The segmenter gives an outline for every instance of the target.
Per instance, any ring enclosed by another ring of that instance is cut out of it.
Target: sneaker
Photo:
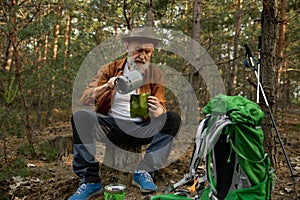
[[[151,176],[154,182],[156,182],[156,179],[159,174],[159,172],[160,171],[157,170],[153,171],[149,172],[149,173]]]
[[[81,184],[77,190],[76,193],[72,194],[74,195],[70,197],[69,200],[87,200],[91,197],[95,196],[96,195],[100,195],[102,192],[103,188],[101,183],[89,183],[85,184]]]
[[[143,193],[147,193],[156,192],[158,189],[156,185],[155,185],[151,176],[148,172],[144,171],[140,172],[139,170],[139,172],[135,172],[133,177],[132,184],[132,185],[137,187],[140,188],[141,192]]]

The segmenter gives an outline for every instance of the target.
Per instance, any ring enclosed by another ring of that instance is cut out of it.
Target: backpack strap
[[[264,162],[266,158],[268,155],[266,154],[264,154],[264,157],[260,160],[252,160],[248,158],[244,155],[241,153],[240,152],[234,145],[232,141],[230,141],[230,143],[235,152],[241,157],[246,160],[253,163],[260,163]]]
[[[205,131],[207,127],[208,121],[209,121],[211,117],[210,113],[209,115],[206,115],[205,117],[200,123],[198,127],[198,128],[195,140],[195,145],[192,158],[190,165],[190,172],[193,177],[200,161],[199,152],[203,143],[204,139],[206,135],[206,131]]]
[[[217,194],[216,183],[215,179],[214,179],[213,175],[216,175],[215,167],[213,172],[211,172],[210,167],[210,162],[212,158],[214,163],[215,160],[213,150],[213,149],[215,145],[219,139],[221,134],[222,134],[223,128],[232,123],[230,119],[227,115],[217,115],[213,114],[215,115],[210,115],[206,125],[206,127],[202,132],[201,137],[202,141],[200,147],[200,149],[197,156],[199,158],[206,158],[205,164],[206,162],[206,179],[211,189],[211,197],[218,198],[212,194]]]
[[[208,153],[212,151],[213,148],[217,142],[221,134],[224,127],[232,123],[230,119],[227,115],[223,114],[225,115],[213,115],[210,120],[207,128],[205,137],[203,145],[202,145],[198,156],[204,158]]]

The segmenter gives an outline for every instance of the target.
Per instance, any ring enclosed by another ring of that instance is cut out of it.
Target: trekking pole
[[[261,75],[260,74],[261,59],[260,55],[261,47],[261,39],[262,39],[260,35],[258,38],[259,41],[258,46],[258,54],[257,69],[257,102],[255,103],[259,104],[260,100],[260,86],[259,88],[260,79]]]
[[[293,168],[292,168],[283,143],[278,130],[276,123],[274,118],[270,107],[264,91],[262,85],[259,80],[258,84],[264,99],[265,103],[266,107],[267,106],[271,119],[279,141],[281,147],[283,151],[284,155],[286,161],[291,174],[291,176],[296,182],[298,176],[294,173]],[[244,44],[244,46],[246,50],[246,56],[248,56],[249,61],[253,71],[254,71],[257,78],[258,78],[257,68],[255,67],[253,58],[252,53],[248,45],[246,44]]]

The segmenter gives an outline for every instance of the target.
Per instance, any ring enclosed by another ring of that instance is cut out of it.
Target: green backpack
[[[204,137],[214,138],[209,135],[217,135],[214,137],[219,137],[213,148],[210,145],[216,141],[207,139],[208,144],[202,146],[206,154],[206,172],[207,181],[209,185],[204,191],[200,199],[212,199],[216,197],[216,199],[255,199],[260,200],[271,199],[272,180],[273,174],[270,167],[270,161],[268,156],[264,149],[264,134],[261,127],[264,116],[264,114],[257,104],[241,96],[231,96],[219,95],[211,100],[204,109],[204,115],[210,115],[209,125]],[[213,125],[215,121],[219,121],[220,113],[226,113],[224,121],[229,121],[229,125],[223,126],[222,130],[215,132]],[[213,170],[208,166],[212,160],[213,166]]]
[[[190,199],[212,200],[247,200],[251,199],[262,200],[267,200],[271,199],[272,182],[274,175],[270,167],[270,161],[268,156],[264,149],[264,135],[261,126],[264,114],[257,104],[241,96],[227,96],[220,94],[214,98],[205,106],[204,111],[205,118],[200,122],[195,141],[195,146],[190,166],[190,172],[184,175],[183,179],[166,189],[164,195],[159,195],[160,199],[168,199],[169,193],[178,187],[197,179],[196,192]],[[204,159],[206,166],[206,173],[204,177],[199,177],[197,173],[198,166]],[[206,187],[203,187],[203,183],[206,183]]]

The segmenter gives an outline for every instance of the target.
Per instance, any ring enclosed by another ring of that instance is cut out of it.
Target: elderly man
[[[78,189],[70,199],[86,199],[100,193],[103,188],[99,174],[99,163],[95,161],[95,150],[96,146],[95,141],[105,142],[109,140],[113,145],[126,144],[134,146],[149,144],[143,159],[139,164],[134,172],[133,177],[132,184],[137,187],[143,192],[156,192],[158,189],[149,173],[161,168],[165,165],[171,149],[173,141],[179,129],[181,121],[180,117],[175,113],[166,111],[164,87],[165,82],[162,72],[150,63],[154,48],[160,41],[151,37],[151,29],[143,28],[134,29],[129,36],[122,38],[125,43],[127,56],[123,59],[112,62],[101,67],[98,71],[96,75],[83,93],[81,100],[84,105],[95,105],[95,112],[86,110],[76,111],[72,117],[72,123],[74,143],[74,152],[73,167],[74,171],[81,179]],[[115,81],[117,77],[132,70],[137,70],[142,74],[144,84],[139,88],[126,94],[120,94],[115,87]],[[149,116],[139,117],[132,118],[130,114],[130,96],[136,94],[143,94],[144,92],[149,94],[148,100]]]

